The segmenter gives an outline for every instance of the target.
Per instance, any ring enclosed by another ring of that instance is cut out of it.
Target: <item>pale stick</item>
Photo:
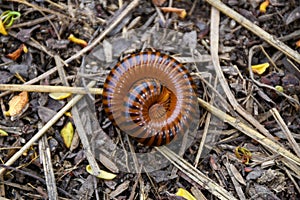
[[[55,93],[65,93],[84,94],[89,94],[87,93],[96,94],[102,94],[102,89],[100,88],[91,88],[77,87],[59,86],[39,85],[29,85],[11,84],[0,84],[0,91],[19,91],[36,92]]]
[[[5,163],[3,163],[7,166],[11,166],[18,158],[22,156],[22,154],[34,144],[42,135],[46,133],[48,129],[58,121],[64,114],[66,112],[72,108],[84,95],[83,94],[79,94],[73,97],[59,112],[38,131],[23,147],[19,150]],[[0,176],[5,172],[5,168],[0,168]],[[91,87],[95,85],[95,84],[94,80],[93,82],[91,82],[86,86]]]

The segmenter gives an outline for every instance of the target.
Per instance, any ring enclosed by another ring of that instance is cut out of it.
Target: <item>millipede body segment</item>
[[[104,109],[109,119],[120,129],[130,135],[139,142],[149,146],[159,146],[170,143],[178,134],[183,134],[188,131],[191,123],[196,120],[198,107],[196,95],[194,91],[195,87],[187,69],[180,63],[169,55],[158,52],[147,51],[130,55],[116,64],[109,74],[104,84],[103,97],[103,103]]]

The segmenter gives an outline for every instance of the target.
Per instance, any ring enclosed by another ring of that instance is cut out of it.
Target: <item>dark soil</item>
[[[208,61],[201,61],[199,65],[187,64],[197,86],[197,95],[210,103],[215,93],[202,81],[206,80],[213,85],[216,74],[210,58],[210,40],[211,5],[204,1],[174,1],[171,7],[186,9],[187,15],[184,19],[173,13],[165,13],[155,8],[154,3],[162,7],[168,7],[168,1],[140,0],[140,4],[131,11],[97,46],[73,59],[69,59],[84,48],[85,44],[77,44],[67,39],[71,34],[90,43],[102,33],[119,17],[121,12],[132,1],[102,0],[79,1],[19,0],[0,0],[0,14],[8,10],[18,11],[22,14],[7,31],[9,35],[0,35],[0,84],[21,84],[33,80],[57,66],[55,55],[61,60],[66,62],[68,66],[64,67],[65,77],[69,86],[85,86],[81,78],[85,75],[97,81],[96,87],[101,89],[111,66],[117,62],[120,56],[126,56],[141,50],[142,45],[124,52],[126,42],[119,41],[121,33],[135,29],[149,30],[153,27],[166,28],[172,31],[185,34],[182,39],[188,44],[193,44],[201,54],[209,57]],[[134,166],[127,157],[103,160],[98,159],[100,155],[95,155],[100,169],[117,174],[116,179],[104,180],[91,175],[85,170],[88,163],[85,146],[81,139],[75,116],[64,115],[45,133],[46,137],[37,141],[12,164],[5,166],[6,162],[40,130],[58,111],[70,101],[71,97],[61,100],[53,100],[47,93],[30,92],[28,106],[16,118],[4,115],[9,108],[9,101],[20,92],[9,93],[1,90],[0,131],[4,131],[9,135],[0,137],[0,168],[6,168],[6,172],[0,175],[0,196],[9,199],[55,199],[47,184],[55,183],[58,190],[58,197],[64,199],[184,199],[175,195],[179,188],[187,190],[197,199],[219,199],[201,183],[197,183],[183,171],[177,169],[174,165],[161,163],[162,168],[150,172],[130,173],[120,169],[117,161]],[[300,108],[299,104],[300,90],[300,61],[296,62],[232,19],[222,12],[219,27],[219,61],[228,84],[237,101],[244,109],[264,126],[281,146],[295,154],[300,138]],[[183,158],[208,177],[217,183],[237,199],[300,199],[300,167],[263,146],[260,142],[249,137],[228,124],[216,119],[207,122],[208,112],[200,107],[199,125],[196,138],[184,153]],[[262,1],[224,0],[222,2],[248,19],[299,53],[300,39],[300,1],[292,1],[271,0],[264,14],[259,8]],[[101,94],[92,99],[86,100],[96,109],[88,113],[97,116],[97,125],[90,125],[104,131],[116,144],[130,152],[131,143],[137,153],[149,153],[156,150],[151,147],[146,147],[127,137],[112,125],[103,110]],[[250,49],[256,45],[262,45],[255,48],[251,62],[251,66],[268,62],[270,65],[263,74],[254,73],[254,80],[274,88],[282,88],[284,95],[264,86],[256,84],[250,77],[248,65]],[[257,127],[252,126],[231,107],[224,106],[224,100],[230,105],[225,92],[220,92],[224,99],[215,102],[214,105],[256,130]],[[48,145],[55,180],[46,180],[46,174],[45,159],[41,154],[43,143]],[[35,82],[34,85],[66,85],[59,74],[54,72]],[[60,132],[69,121],[75,127],[75,134],[71,147],[67,147]],[[200,158],[196,158],[204,131],[205,123],[211,123],[205,145]],[[168,41],[159,49],[170,54],[179,52],[176,41]],[[284,121],[280,123],[269,111],[276,108]],[[291,140],[287,138],[282,123],[286,125],[295,142],[293,148]],[[109,62],[104,55],[108,52],[106,48],[112,48],[115,54]],[[19,57],[10,57],[19,47],[22,51]],[[94,145],[96,135],[88,137],[90,145]],[[29,49],[26,54],[20,47],[23,43]],[[104,58],[91,55],[98,50]],[[80,120],[84,121],[83,116],[89,116],[82,111]],[[195,33],[194,40],[189,37],[188,33]],[[222,91],[221,86],[217,86],[216,91]],[[136,41],[143,40],[137,34]],[[123,1],[123,6],[118,5]]]

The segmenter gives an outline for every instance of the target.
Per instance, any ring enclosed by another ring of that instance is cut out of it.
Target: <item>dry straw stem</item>
[[[97,45],[98,45],[101,40],[103,40],[106,35],[111,31],[123,20],[125,16],[129,13],[139,4],[139,0],[133,0],[119,15],[116,19],[116,20],[109,24],[107,28],[90,44],[86,47],[79,51],[75,54],[64,61],[63,63],[67,64],[74,60],[78,58],[89,51]],[[57,67],[56,66],[51,69],[37,77],[23,84],[28,85],[33,84],[47,77],[57,71]],[[10,0],[12,1],[20,3],[24,3],[26,1],[14,0]],[[0,97],[1,97],[10,93],[6,92],[5,92],[1,94],[0,93]],[[47,50],[43,50],[48,54],[50,54]],[[29,5],[27,6],[32,6],[30,5]],[[50,56],[53,57],[53,55]]]
[[[274,138],[265,127],[260,124],[254,117],[244,110],[244,108],[238,103],[229,86],[227,80],[224,75],[219,62],[218,50],[219,48],[219,30],[220,12],[212,6],[211,13],[211,28],[210,32],[212,34],[210,35],[211,41],[211,55],[216,74],[225,93],[227,97],[228,101],[232,105],[233,109],[237,111],[241,116],[249,122],[255,127],[263,134],[270,139],[275,140]]]
[[[74,106],[71,111],[73,116],[74,123],[76,124],[76,128],[82,144],[83,144],[83,149],[85,149],[85,151],[86,157],[92,169],[94,175],[97,176],[100,174],[100,169],[95,158],[95,155],[92,154],[91,148],[88,141],[87,134],[85,130],[82,130],[83,126],[81,121],[79,122],[80,117],[79,116],[79,112],[77,108],[79,106]],[[69,84],[66,77],[66,73],[63,67],[64,67],[62,61],[61,63],[61,58],[57,55],[55,55],[54,58],[57,67],[58,73],[58,74],[63,85],[67,87]],[[101,92],[102,94],[102,89]]]
[[[90,44],[86,47],[81,50],[74,55],[69,58],[64,62],[68,63],[74,60],[84,54],[91,50],[94,46],[98,45],[101,40],[118,25],[126,16],[127,15],[139,4],[139,0],[133,0],[120,14],[116,19],[116,20],[111,23],[101,34],[98,38],[97,38]]]
[[[300,148],[298,144],[290,131],[287,125],[284,121],[280,114],[276,108],[273,108],[269,110],[272,114],[274,118],[279,125],[282,131],[285,135],[286,136],[288,141],[289,141],[290,145],[294,151],[297,155],[299,158],[300,156]]]
[[[201,106],[223,121],[228,123],[248,136],[256,140],[263,145],[268,148],[288,159],[300,166],[300,159],[296,156],[271,140],[262,135],[237,119],[219,110],[203,100],[199,98],[197,99]],[[19,91],[25,91],[21,89],[29,89],[27,91],[34,91],[31,89],[36,88],[40,89],[40,91],[45,92],[68,92],[82,94],[86,94],[89,92],[93,94],[102,94],[102,89],[98,88],[89,88],[89,89],[77,87],[73,88],[72,87],[58,86],[51,86],[29,85],[8,85],[14,87],[10,87]],[[0,90],[2,87],[6,85],[0,85]]]
[[[295,51],[289,47],[272,35],[268,33],[261,28],[254,24],[249,20],[227,6],[219,0],[205,0],[214,7],[219,10],[226,15],[230,17],[243,26],[264,40],[268,43],[282,52],[297,62],[300,63],[300,54]]]
[[[260,45],[256,45],[256,46],[251,47],[249,51],[248,62],[248,69],[250,77],[253,82],[260,87],[264,87],[269,89],[275,92],[279,95],[283,96],[288,99],[292,103],[300,105],[298,100],[295,99],[288,95],[283,92],[279,92],[275,87],[265,84],[262,83],[258,81],[254,78],[254,75],[252,69],[252,59],[254,54],[254,50],[261,47]]]
[[[89,129],[86,129],[83,124],[83,123],[80,119],[80,113],[77,108],[77,106],[74,106],[72,109],[72,113],[74,121],[74,122],[76,125],[76,129],[79,135],[81,143],[82,143],[85,154],[90,166],[91,166],[92,170],[94,175],[97,176],[100,174],[100,169],[95,159],[95,155],[93,154],[92,149],[90,146],[90,142],[87,136],[88,134]]]
[[[47,8],[41,7],[37,5],[32,4],[27,1],[23,0],[6,0],[9,2],[15,2],[20,4],[24,4],[28,6],[29,7],[31,7],[36,10],[52,14],[65,18],[67,18],[71,20],[71,17],[68,17],[68,16],[58,12],[52,10]],[[5,0],[4,1],[5,3]]]
[[[65,93],[82,94],[86,94],[90,93],[95,94],[102,94],[102,91],[104,91],[100,88],[89,88],[77,87],[59,86],[39,85],[29,85],[9,84],[0,84],[0,91],[19,91],[36,92],[55,93]]]
[[[40,160],[42,161],[43,165],[44,173],[46,184],[48,196],[49,200],[54,200],[58,199],[57,187],[56,185],[54,171],[52,163],[51,154],[51,153],[48,141],[47,142],[47,137],[45,134],[39,141],[39,148]]]
[[[246,135],[257,141],[261,144],[269,149],[270,149],[275,153],[277,153],[289,160],[300,166],[300,158],[290,152],[271,140],[245,124],[241,122],[237,119],[227,114],[213,106],[203,100],[199,98],[198,97],[198,101],[201,106],[211,113],[216,116],[221,120],[228,123],[229,124],[234,127],[238,130],[242,132]]]
[[[194,181],[209,191],[215,196],[220,199],[229,200],[227,199],[236,200],[236,198],[221,186],[209,178],[204,174],[196,168],[186,161],[183,158],[176,154],[172,151],[165,147],[158,147],[160,148],[156,148],[159,152],[165,156],[170,162],[185,174]]]
[[[45,16],[35,19],[21,23],[15,24],[11,26],[11,29],[18,28],[29,27],[33,26],[37,24],[40,24],[46,21],[51,20],[57,17],[54,15],[48,15],[46,16]]]
[[[68,104],[59,111],[36,135],[32,138],[17,152],[4,164],[8,166],[9,166],[13,164],[21,155],[51,127],[64,113],[72,107],[81,99],[83,95],[81,94],[76,96],[68,102]],[[114,28],[118,25],[120,21],[138,5],[139,1],[140,0],[133,0],[116,19],[113,23],[112,23],[100,34],[98,38],[97,38],[89,45],[66,60],[63,62],[67,64],[71,62],[90,50],[95,46]],[[42,77],[48,76],[57,71],[57,67],[55,67],[50,70],[46,72],[38,77],[30,81],[26,82],[27,86],[34,83],[39,81],[40,80],[44,78]],[[0,171],[0,175],[4,173],[5,169],[1,167]],[[26,1],[19,1],[15,0],[14,2],[23,3]],[[83,88],[82,93],[86,94],[88,92],[83,92],[85,89],[84,90]],[[69,92],[75,91],[71,89],[71,91]],[[98,90],[97,92],[103,92]],[[52,14],[56,14],[58,13],[54,13]],[[63,91],[66,92],[66,90]],[[24,3],[27,4],[29,3]],[[32,5],[27,5],[30,6]]]
[[[34,143],[35,142],[52,126],[64,115],[64,113],[71,109],[83,96],[82,94],[78,95],[77,95],[68,102],[55,116],[38,131],[27,143],[10,158],[5,164],[7,166],[9,166],[13,164],[27,149],[31,147]],[[6,168],[0,168],[0,176],[4,173],[5,169]],[[91,86],[95,85],[95,82],[92,82],[88,84],[88,87],[93,87]]]
[[[233,169],[238,170],[233,166],[235,165],[228,163],[230,162],[226,162],[224,163],[227,170],[228,174],[230,177],[235,189],[238,196],[240,200],[246,200],[245,193],[242,188],[240,183],[239,182],[236,178]],[[238,171],[237,173],[239,173]]]

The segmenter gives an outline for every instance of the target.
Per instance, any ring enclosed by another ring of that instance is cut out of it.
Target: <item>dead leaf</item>
[[[90,175],[85,179],[83,179],[79,189],[76,193],[77,193],[76,198],[77,199],[87,199],[87,197],[92,197],[94,193],[95,189],[94,188],[94,184],[90,184],[94,181],[94,176]]]
[[[53,110],[43,106],[39,106],[38,108],[38,112],[39,118],[40,118],[42,122],[47,123],[57,112]]]
[[[80,139],[78,134],[77,131],[75,131],[72,141],[70,148],[71,153],[74,149],[76,149],[80,143]]]
[[[4,113],[7,116],[16,117],[22,114],[28,107],[28,103],[29,99],[28,96],[28,92],[24,91],[25,92],[22,92],[18,95],[13,97],[9,102],[9,110]]]
[[[262,13],[266,13],[266,10],[270,3],[270,1],[268,0],[266,0],[260,4],[259,11]]]
[[[263,170],[258,167],[255,168],[251,170],[253,171],[250,171],[246,177],[246,180],[255,180],[261,176],[264,170]]]
[[[14,64],[10,65],[7,69],[8,69],[10,73],[15,74],[15,76],[19,76],[27,78],[28,77],[29,65],[27,65],[22,63],[20,64]]]
[[[117,166],[113,161],[108,158],[103,154],[101,154],[99,155],[100,159],[100,162],[108,169],[114,173],[118,173],[119,171],[118,167]]]
[[[129,188],[130,181],[128,180],[125,181],[116,188],[116,190],[115,190],[109,194],[110,198],[114,198]]]
[[[230,164],[230,170],[231,170],[233,175],[238,182],[246,186],[246,183],[243,177],[242,176],[233,164]]]
[[[294,74],[290,73],[286,74],[281,80],[282,82],[282,86],[283,88],[285,93],[290,94],[297,94],[297,91],[300,86],[300,81]]]
[[[277,200],[281,200],[281,198],[279,198],[272,192],[270,187],[254,183],[254,187],[254,191],[250,191],[253,190],[253,189],[251,186],[249,190],[249,195],[252,196],[258,197],[256,198],[258,199],[266,199],[264,194],[267,194],[268,199]]]
[[[100,170],[100,174],[97,175],[93,174],[93,173],[92,169],[90,165],[87,165],[86,167],[86,171],[92,175],[96,176],[98,178],[107,180],[111,180],[115,178],[117,176],[114,174],[109,172],[103,171],[105,170]]]
[[[68,149],[69,147],[70,149],[70,145],[71,146],[74,134],[74,130],[73,126],[71,122],[69,122],[62,128],[61,132],[60,132],[63,139],[64,143]]]
[[[263,171],[265,172],[257,179],[257,183],[264,184],[268,185],[270,189],[271,187],[272,189],[272,190],[276,191],[276,193],[283,191],[286,186],[286,179],[285,175],[281,172],[277,170],[269,169],[267,171]]]
[[[9,82],[14,76],[10,73],[6,71],[2,71],[1,69],[0,74],[0,84],[4,84]]]

